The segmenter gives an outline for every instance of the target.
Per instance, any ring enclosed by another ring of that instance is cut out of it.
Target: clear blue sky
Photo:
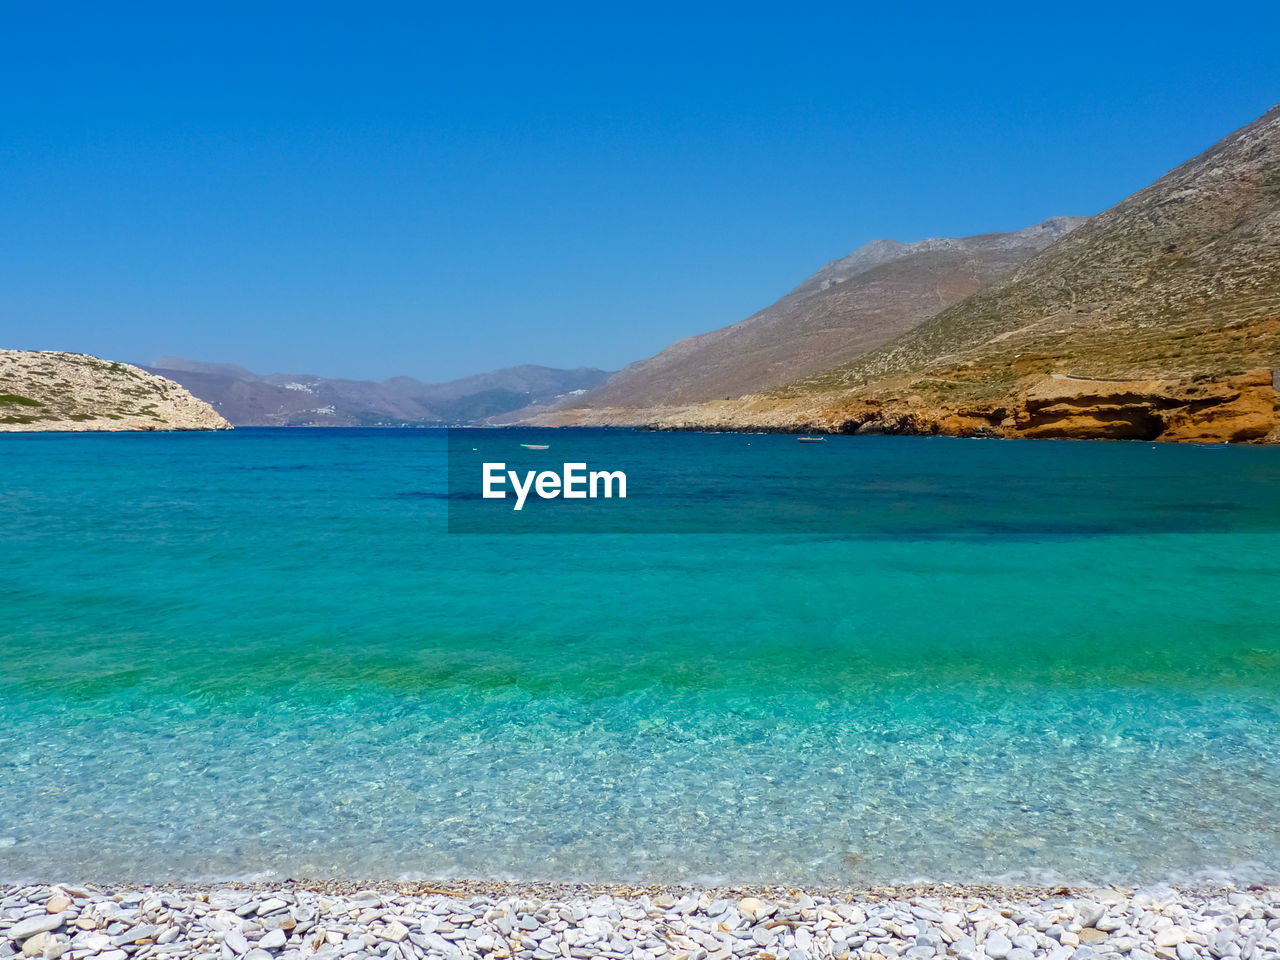
[[[1280,3],[1129,3],[1083,4],[565,4],[4,4],[0,35],[0,346],[78,350],[143,362],[166,353],[258,369],[379,379],[403,373],[436,380],[523,362],[616,367],[651,354],[674,339],[735,321],[767,304],[826,262],[877,236],[904,239],[1014,229],[1052,215],[1101,211],[1280,101]]]

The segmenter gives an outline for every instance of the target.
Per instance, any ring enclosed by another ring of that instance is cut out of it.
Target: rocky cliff
[[[83,354],[57,352],[0,350],[0,431],[133,431],[230,429],[231,425],[203,401],[197,399],[177,383],[148,373],[132,365],[108,361]]]

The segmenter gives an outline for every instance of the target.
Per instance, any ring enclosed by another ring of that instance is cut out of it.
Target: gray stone
[[[985,954],[993,960],[1004,960],[1013,948],[1012,942],[1002,933],[997,930],[988,935],[983,946]]]
[[[122,946],[135,943],[139,940],[152,938],[157,934],[157,929],[154,925],[142,924],[133,927],[114,937],[112,943],[117,946]]]
[[[248,952],[249,948],[248,942],[239,930],[233,929],[228,931],[223,941],[223,945],[235,955],[239,956]]]
[[[6,931],[6,935],[14,941],[22,942],[40,933],[55,931],[62,926],[63,920],[62,915],[50,915],[44,914],[30,917],[21,921]]]
[[[1083,927],[1094,927],[1107,913],[1107,909],[1101,904],[1096,904],[1088,900],[1083,900],[1076,904],[1075,915]]]
[[[287,941],[287,936],[283,930],[277,928],[268,932],[259,942],[258,946],[265,950],[275,949],[284,946]]]

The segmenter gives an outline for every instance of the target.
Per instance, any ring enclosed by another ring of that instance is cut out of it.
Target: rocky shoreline
[[[491,883],[394,884],[302,883],[279,884],[88,886],[65,884],[0,886],[0,958],[19,956],[63,960],[172,960],[246,960],[480,958],[487,960],[659,960],[731,960],[864,960],[947,957],[965,960],[1196,960],[1264,960],[1280,956],[1280,888],[1043,889],[935,886],[812,891],[771,887],[694,888]]]
[[[894,390],[853,388],[834,392],[748,396],[688,406],[639,409],[572,409],[543,414],[529,421],[538,426],[633,426],[673,431],[871,434],[1029,439],[1132,440],[1168,443],[1280,443],[1280,371],[1258,369],[1220,380],[1128,379],[1111,380],[1055,374],[1031,379],[1010,393],[966,401],[946,396],[947,381],[894,384]]]
[[[131,364],[110,361],[88,355],[55,351],[21,351],[0,349],[0,432],[85,432],[230,430],[232,425],[209,405],[175,382],[151,374]]]

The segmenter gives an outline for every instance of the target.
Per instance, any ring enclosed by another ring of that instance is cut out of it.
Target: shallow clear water
[[[445,532],[445,436],[435,431],[238,431],[226,435],[0,436],[0,530],[8,569],[0,585],[0,879],[475,876],[562,879],[869,881],[904,879],[1165,879],[1209,872],[1276,879],[1280,870],[1280,533],[1265,508],[1215,504],[1231,521],[1135,534],[1019,530],[760,535],[452,535]],[[953,458],[965,483],[922,485],[914,509],[952,511],[975,498],[1000,499],[1009,463],[1031,455],[1050,479],[1085,456],[1113,468],[1143,465],[1104,530],[1147,528],[1135,513],[1162,496],[1149,464],[1216,489],[1245,474],[1264,486],[1280,475],[1280,450],[835,437],[822,451],[836,465],[896,461],[900,471]],[[665,443],[709,469],[726,438],[611,434],[611,445]],[[791,437],[750,437],[775,465],[794,455]]]

